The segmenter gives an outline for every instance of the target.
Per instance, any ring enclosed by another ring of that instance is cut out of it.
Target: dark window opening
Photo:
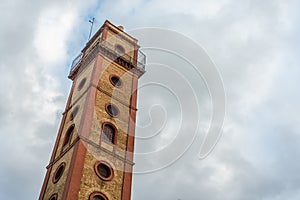
[[[100,161],[95,163],[94,169],[98,177],[105,181],[109,181],[110,180],[113,178],[113,169],[109,164],[104,161]]]
[[[121,45],[117,44],[115,46],[115,50],[118,54],[123,55],[125,52],[124,46],[123,48]]]
[[[109,115],[111,115],[113,117],[117,117],[119,115],[119,111],[117,107],[111,104],[110,104],[108,105],[107,105],[106,109]]]
[[[82,79],[78,86],[78,90],[81,90],[85,84],[86,82],[86,78]]]
[[[93,197],[92,200],[105,200],[102,196],[98,195],[97,195]]]
[[[63,147],[70,143],[70,141],[72,137],[74,131],[74,127],[76,126],[72,125],[71,126],[67,131],[64,139],[63,146]]]
[[[103,194],[99,192],[94,192],[96,193],[91,194],[89,200],[108,200],[108,198]]]
[[[115,129],[112,125],[108,124],[104,124],[103,129],[102,136],[102,140],[112,143],[114,143],[115,135]]]
[[[77,114],[79,110],[79,106],[76,106],[73,110],[70,116],[70,120],[72,121],[75,117]]]
[[[49,199],[50,200],[57,200],[57,194],[53,194]]]
[[[111,176],[111,172],[110,168],[106,165],[102,163],[101,163],[97,166],[97,170],[99,174],[101,177],[106,179],[110,177]]]
[[[65,163],[61,163],[63,164],[60,164],[58,168],[56,170],[54,174],[53,181],[53,183],[59,182],[58,181],[61,177],[64,171],[65,167]]]
[[[121,87],[122,83],[122,82],[119,77],[115,76],[112,76],[110,79],[111,83],[116,87]]]

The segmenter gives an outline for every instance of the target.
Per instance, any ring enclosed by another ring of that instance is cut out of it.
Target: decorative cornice
[[[104,151],[104,152],[109,154],[118,159],[131,165],[134,165],[135,163],[118,155],[117,154],[106,149],[100,146],[100,145],[93,142],[87,138],[84,137],[79,135],[80,136],[77,136],[75,140],[60,154],[57,158],[46,167],[47,169],[51,167],[52,166],[64,156],[75,144],[81,140],[91,145],[99,150]]]

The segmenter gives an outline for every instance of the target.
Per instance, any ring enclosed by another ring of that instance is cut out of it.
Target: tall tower
[[[145,57],[140,51],[136,39],[124,32],[121,26],[117,27],[106,20],[103,25],[86,45],[79,56],[73,61],[69,77],[73,82],[56,141],[41,191],[39,200],[130,200],[131,190],[134,143],[138,78],[144,73]]]

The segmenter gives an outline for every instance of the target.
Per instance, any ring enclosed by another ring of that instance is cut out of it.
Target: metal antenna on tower
[[[89,21],[91,24],[91,26],[89,35],[88,40],[90,39],[92,31],[95,18],[93,16],[92,20],[89,20]]]

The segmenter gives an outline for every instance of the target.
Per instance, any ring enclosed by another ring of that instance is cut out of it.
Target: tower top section
[[[99,53],[107,57],[113,61],[119,64],[125,68],[135,73],[140,77],[145,71],[146,55],[139,50],[138,40],[131,36],[125,32],[123,26],[116,26],[107,20],[104,23],[88,42],[86,44],[79,55],[73,60],[69,76],[70,79],[74,80],[78,73],[92,60],[96,57]]]

